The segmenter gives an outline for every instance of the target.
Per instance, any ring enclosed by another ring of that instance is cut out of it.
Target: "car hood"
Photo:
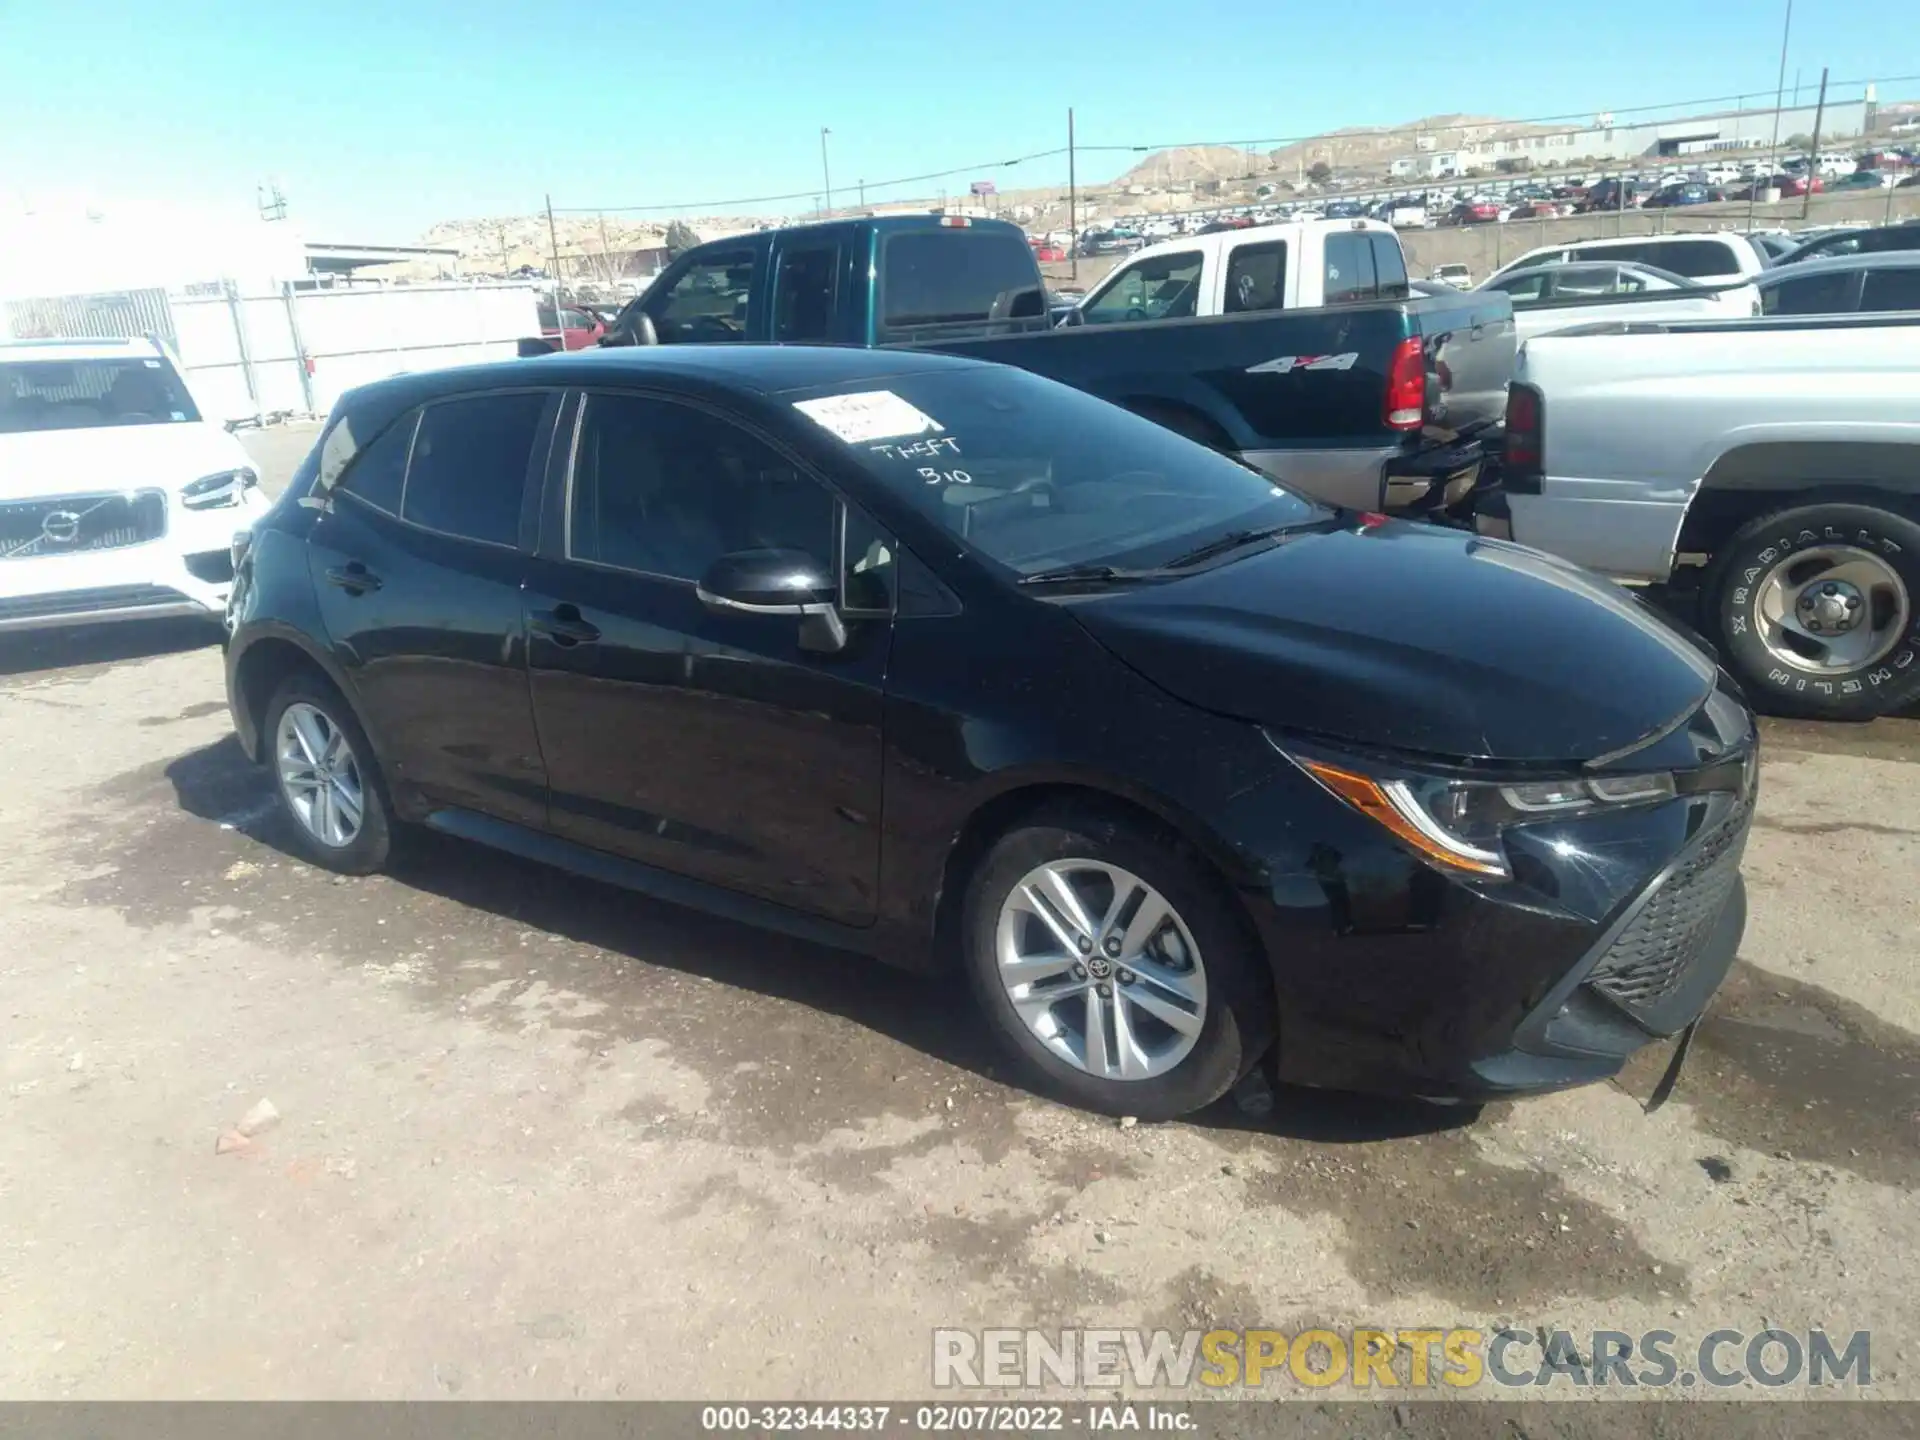
[[[1101,592],[1070,602],[1075,617],[1105,646],[1161,687],[1195,706],[1272,727],[1361,745],[1466,759],[1582,763],[1616,755],[1655,738],[1707,700],[1718,674],[1710,656],[1622,588],[1600,577],[1520,546],[1442,528],[1393,522],[1299,534],[1272,548],[1175,581]]]
[[[223,427],[205,422],[126,425],[0,433],[0,500],[17,500],[43,496],[150,487],[172,490],[201,476],[250,465],[244,449]]]

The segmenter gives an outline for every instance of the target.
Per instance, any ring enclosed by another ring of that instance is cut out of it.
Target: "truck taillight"
[[[1543,465],[1543,409],[1540,393],[1531,386],[1515,382],[1509,388],[1501,481],[1510,490],[1536,492]]]
[[[1388,369],[1384,420],[1389,429],[1418,430],[1424,424],[1426,404],[1426,372],[1423,343],[1419,337],[1408,337],[1400,342],[1393,353]]]

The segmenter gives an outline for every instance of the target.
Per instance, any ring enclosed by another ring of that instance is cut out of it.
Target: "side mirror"
[[[803,550],[768,548],[729,553],[716,559],[696,587],[697,598],[712,611],[791,616],[801,620],[800,644],[803,649],[831,653],[845,648],[846,630],[835,603],[836,584],[829,569]]]

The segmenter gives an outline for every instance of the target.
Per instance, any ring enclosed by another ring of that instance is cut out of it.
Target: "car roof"
[[[161,356],[160,348],[150,339],[142,337],[116,338],[61,338],[12,340],[0,341],[0,362],[21,361],[124,359],[136,356],[148,358]]]
[[[361,392],[404,406],[474,391],[530,386],[588,387],[621,383],[676,382],[768,395],[809,388],[883,381],[895,377],[983,368],[984,362],[927,351],[846,346],[726,343],[598,348],[397,376],[362,388]]]
[[[1753,284],[1764,286],[1774,285],[1805,276],[1865,269],[1920,269],[1920,250],[1902,250],[1818,257],[1773,267],[1754,279]]]
[[[1233,227],[1205,234],[1195,233],[1177,237],[1141,248],[1128,258],[1128,266],[1139,260],[1195,251],[1212,252],[1274,238],[1274,232],[1318,227],[1328,232],[1358,231],[1397,234],[1386,222],[1363,217],[1332,219],[1304,219],[1280,220],[1243,227]],[[1103,277],[1098,288],[1104,288],[1110,277]],[[1117,274],[1120,266],[1110,274]]]

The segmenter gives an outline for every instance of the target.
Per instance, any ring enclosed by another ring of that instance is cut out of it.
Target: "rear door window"
[[[1287,258],[1287,245],[1283,240],[1238,246],[1231,252],[1228,260],[1223,305],[1225,314],[1280,309],[1284,307]]]
[[[1920,310],[1920,267],[1902,267],[1869,271],[1866,279],[1860,309],[1872,311],[1895,311]]]
[[[418,421],[418,412],[405,416],[378,435],[354,457],[335,487],[390,515],[399,515],[408,456]]]
[[[717,253],[693,264],[673,281],[669,290],[646,306],[660,343],[712,343],[745,339],[750,310],[756,257],[751,248],[738,251]]]
[[[842,250],[838,244],[786,248],[779,257],[774,287],[774,311],[773,338],[777,341],[794,342],[823,341],[830,338],[837,306]]]
[[[1396,236],[1375,231],[1368,233],[1373,252],[1378,297],[1385,299],[1407,298],[1410,292],[1403,254]]]
[[[1537,269],[1524,274],[1511,275],[1492,282],[1486,288],[1504,291],[1514,302],[1538,300],[1546,293],[1550,272]]]
[[[1046,300],[1032,251],[1018,234],[995,228],[945,227],[888,235],[883,246],[881,301],[884,326],[897,329],[1041,317],[1046,314]]]
[[[1197,313],[1198,291],[1203,261],[1199,251],[1143,258],[1122,270],[1116,279],[1080,312],[1083,322],[1092,324],[1121,323],[1192,317]]]
[[[1325,242],[1324,297],[1326,304],[1350,303],[1375,298],[1377,286],[1373,252],[1368,236],[1362,232],[1345,232],[1328,235]]]
[[[1802,315],[1850,312],[1856,309],[1860,278],[1858,272],[1841,272],[1803,277],[1774,284],[1764,289],[1762,304],[1764,314]]]
[[[1581,260],[1636,262],[1656,267],[1689,278],[1735,275],[1741,272],[1740,262],[1732,248],[1723,241],[1703,239],[1629,245],[1584,246],[1573,248],[1573,258]]]
[[[481,395],[435,403],[423,410],[407,470],[400,518],[440,533],[505,546],[516,544],[531,455],[548,396],[541,391]]]

